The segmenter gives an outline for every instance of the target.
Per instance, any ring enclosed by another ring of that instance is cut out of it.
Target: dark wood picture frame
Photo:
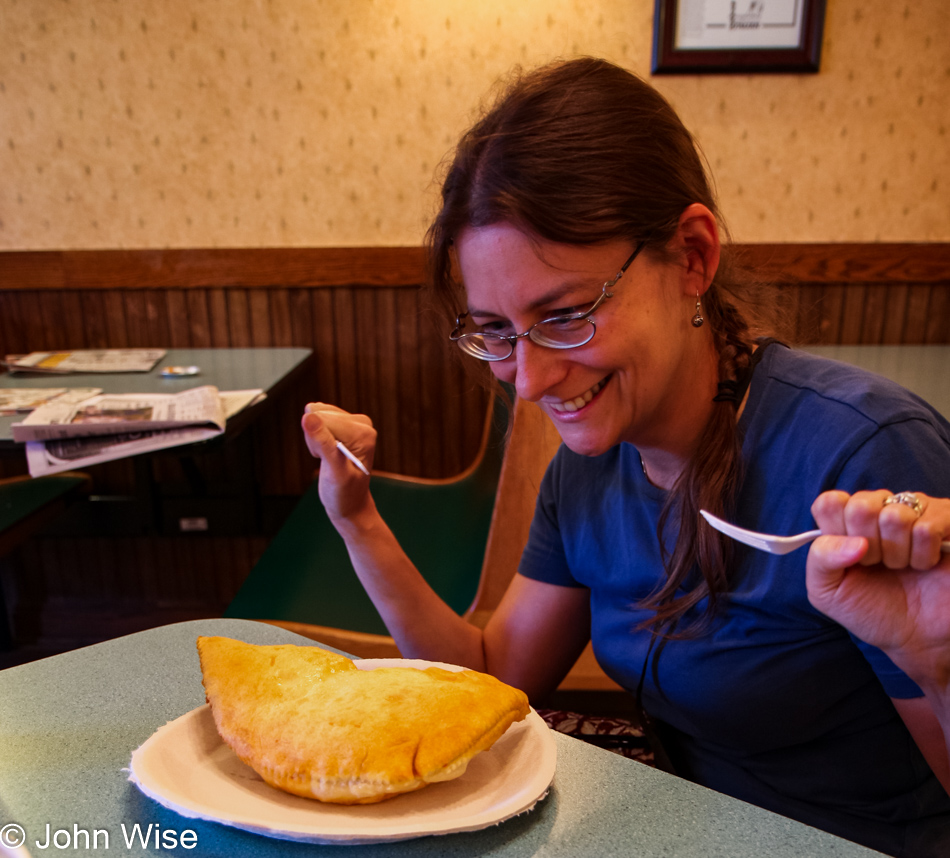
[[[683,48],[677,46],[677,14],[687,0],[655,0],[654,34],[652,66],[652,74],[741,73],[813,73],[818,72],[825,13],[825,0],[795,0],[796,15],[801,10],[800,40],[797,47],[735,47]],[[733,0],[733,7],[743,0]]]

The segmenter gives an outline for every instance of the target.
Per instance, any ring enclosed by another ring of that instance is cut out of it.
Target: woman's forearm
[[[916,683],[924,693],[924,697],[893,701],[898,712],[909,729],[913,738],[946,791],[950,794],[950,661],[938,647],[924,654],[897,648],[886,652],[892,661]]]
[[[939,725],[942,736],[942,747],[939,747],[939,741],[935,735],[934,748],[929,755],[925,751],[932,768],[946,791],[950,794],[950,691],[946,687],[940,688],[925,688],[925,699],[928,703]]]
[[[368,417],[348,413],[334,406],[321,403],[308,403],[301,421],[306,443],[311,453],[321,460],[319,487],[321,500],[331,521],[344,540],[356,574],[379,612],[403,656],[445,661],[484,670],[484,661],[481,631],[458,616],[431,588],[409,559],[380,515],[369,491],[370,479],[365,473],[374,456],[376,433]],[[339,451],[338,441],[345,443],[361,464],[359,470]]]
[[[486,669],[481,630],[460,617],[439,597],[410,560],[370,500],[360,514],[334,523],[345,543],[356,574],[379,612],[403,657],[442,661],[484,671]]]

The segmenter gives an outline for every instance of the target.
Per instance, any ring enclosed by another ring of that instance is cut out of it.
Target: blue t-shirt
[[[950,855],[950,799],[934,777],[889,699],[920,696],[920,689],[880,651],[853,639],[846,630],[811,606],[805,588],[806,548],[780,557],[737,545],[728,594],[711,626],[695,638],[667,641],[644,679],[642,698],[679,773],[712,788],[895,855]],[[851,366],[774,345],[766,349],[752,379],[747,403],[739,423],[746,471],[734,519],[741,527],[790,535],[814,528],[810,505],[826,489],[914,490],[937,496],[950,496],[950,425],[921,400],[890,381]],[[624,442],[598,457],[578,456],[562,445],[545,475],[520,573],[548,583],[590,589],[591,635],[596,655],[607,674],[632,693],[637,688],[649,646],[650,634],[636,629],[650,615],[635,605],[654,590],[663,570],[656,523],[667,493],[646,481],[636,448]],[[706,606],[699,604],[686,623]]]

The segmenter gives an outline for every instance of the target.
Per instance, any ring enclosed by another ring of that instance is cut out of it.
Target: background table
[[[946,418],[950,421],[950,345],[836,345],[832,346],[807,346],[802,349],[813,354],[853,364],[891,379],[915,393],[929,403]]]
[[[205,702],[195,642],[199,634],[223,634],[256,643],[312,643],[275,627],[241,620],[209,620],[169,625],[0,672],[0,828],[11,822],[24,826],[33,856],[89,854],[79,850],[36,850],[34,840],[44,841],[46,827],[110,831],[109,856],[169,854],[152,848],[127,850],[119,826],[156,823],[163,829],[194,830],[199,840],[195,850],[176,849],[173,854],[228,858],[321,855],[349,856],[527,856],[617,856],[697,858],[858,858],[878,853],[556,733],[558,759],[555,780],[549,795],[531,812],[484,831],[358,847],[304,845],[257,836],[210,823],[187,820],[151,801],[126,779],[131,753],[162,725]]]
[[[244,409],[229,420],[224,434],[205,441],[132,456],[127,467],[135,471],[131,490],[114,488],[126,482],[105,477],[112,472],[109,464],[90,467],[99,477],[91,499],[74,507],[50,532],[68,536],[176,535],[191,525],[216,535],[257,533],[263,531],[260,489],[255,481],[256,451],[245,429],[270,409],[283,391],[288,389],[313,355],[308,348],[224,348],[220,349],[170,349],[149,373],[92,373],[61,375],[15,374],[0,375],[0,387],[99,387],[106,393],[176,393],[203,385],[214,385],[220,390],[262,389],[268,396],[262,401]],[[0,416],[0,456],[23,456],[24,445],[13,442],[11,426],[22,416]],[[167,378],[160,376],[162,367],[198,365],[199,375]],[[161,461],[175,466],[163,471]],[[175,473],[171,481],[165,471]]]
[[[147,373],[81,373],[61,375],[49,374],[0,374],[0,388],[31,388],[90,387],[102,388],[104,393],[177,393],[203,385],[214,385],[220,390],[262,389],[271,396],[278,392],[313,353],[306,348],[223,348],[219,349],[172,349]],[[0,416],[0,445],[13,446],[12,424],[21,420],[23,416]],[[159,372],[166,366],[185,366],[196,365],[201,370],[199,375],[164,378]]]

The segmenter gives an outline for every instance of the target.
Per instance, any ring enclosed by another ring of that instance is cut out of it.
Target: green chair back
[[[88,490],[92,480],[87,474],[75,472],[36,478],[16,477],[0,480],[0,558],[12,551],[65,509],[70,500]],[[14,637],[10,624],[2,586],[0,586],[0,650],[12,649]]]
[[[34,478],[13,478],[0,480],[0,556],[13,549],[45,523],[47,514],[59,510],[58,504],[91,483],[87,474],[71,473]]]
[[[472,603],[478,586],[504,450],[508,411],[497,397],[491,414],[491,430],[477,466],[458,479],[431,484],[373,474],[370,485],[377,508],[412,561],[439,596],[461,615]],[[342,540],[327,517],[314,480],[262,556],[225,612],[224,617],[298,622],[372,634],[387,635],[386,627],[356,576]]]

